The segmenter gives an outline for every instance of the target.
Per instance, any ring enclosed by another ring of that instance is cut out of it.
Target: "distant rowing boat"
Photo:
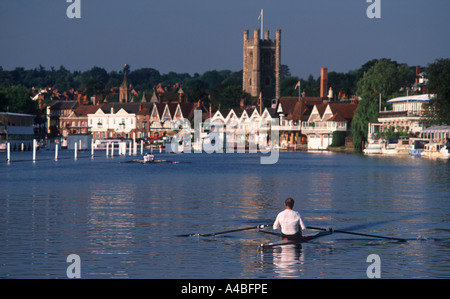
[[[294,244],[299,244],[303,243],[325,236],[332,234],[332,231],[321,231],[317,233],[316,234],[304,236],[300,239],[299,240],[295,240],[289,241],[291,240],[285,240],[276,242],[268,243],[264,243],[259,246],[262,249],[277,247],[287,245]]]
[[[162,162],[168,163],[177,164],[182,162],[177,161],[163,160],[156,160],[146,161],[142,159],[134,159],[136,160],[124,161],[119,163],[134,163],[147,164],[164,163]]]

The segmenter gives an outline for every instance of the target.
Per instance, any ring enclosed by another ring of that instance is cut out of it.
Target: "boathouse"
[[[307,121],[302,122],[302,133],[308,136],[308,149],[317,150],[325,150],[332,144],[333,134],[338,131],[345,132],[350,130],[351,123],[355,111],[358,105],[354,103],[338,102],[334,103],[324,103],[315,105]]]
[[[22,148],[22,144],[27,148],[31,147],[32,141],[34,134],[34,123],[35,115],[14,113],[6,112],[0,112],[0,150],[6,150],[6,145],[8,141],[11,145],[11,150]]]
[[[401,131],[417,135],[422,131],[423,127],[421,120],[423,112],[423,105],[429,102],[434,95],[432,94],[420,94],[422,95],[417,95],[398,97],[388,100],[387,103],[392,105],[392,110],[386,111],[380,111],[378,121],[381,125],[381,130],[386,131],[390,128],[394,128],[394,132]]]

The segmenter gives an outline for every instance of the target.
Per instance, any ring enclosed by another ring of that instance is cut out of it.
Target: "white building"
[[[302,133],[307,135],[308,143],[308,149],[319,150],[326,150],[332,143],[333,132],[338,131],[348,131],[355,111],[358,105],[353,103],[324,103],[315,105],[307,121],[302,122]]]
[[[392,111],[381,111],[379,114],[378,121],[381,125],[381,130],[385,131],[392,127],[393,127],[395,131],[405,131],[412,134],[421,133],[423,126],[420,121],[423,113],[423,105],[428,102],[435,95],[429,94],[421,94],[423,95],[418,95],[398,97],[387,101],[388,104],[392,104]]]
[[[105,113],[105,111],[100,108],[93,114],[88,114],[88,126],[91,127],[91,131],[94,139],[105,138],[135,138],[136,130],[136,113],[129,113],[122,108],[115,112],[113,106],[109,112],[110,113]]]
[[[34,121],[35,115],[24,114],[5,112],[0,112],[0,150],[6,150],[6,145],[8,142],[11,143],[11,149],[17,149],[23,144],[27,147],[33,146],[31,144],[34,134]]]
[[[256,107],[248,109],[242,109],[218,110],[214,113],[211,114],[211,118],[203,124],[202,131],[218,133],[224,141],[225,139],[225,133],[227,137],[226,142],[233,143],[238,146],[248,146],[253,145],[255,149],[259,145],[265,145],[269,142],[270,146],[270,138],[269,133],[272,129],[272,117],[267,108],[261,111]],[[278,122],[276,128],[278,131]]]

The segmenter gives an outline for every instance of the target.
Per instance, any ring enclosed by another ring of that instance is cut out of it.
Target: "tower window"
[[[272,56],[270,52],[265,52],[264,57],[264,64],[269,65],[271,65],[272,57],[270,56]]]

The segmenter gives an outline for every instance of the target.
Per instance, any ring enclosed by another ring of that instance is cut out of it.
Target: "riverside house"
[[[387,101],[387,103],[392,105],[392,110],[388,111],[380,111],[378,119],[382,131],[386,131],[390,128],[394,128],[394,132],[403,131],[417,136],[424,128],[421,122],[421,118],[423,113],[423,105],[428,102],[435,95],[431,94],[422,94],[420,95],[406,96],[394,98]]]
[[[342,131],[344,132],[350,130],[351,123],[355,111],[358,105],[354,103],[342,103],[339,102],[335,103],[328,103],[316,104],[311,112],[307,121],[302,122],[302,133],[307,136],[308,144],[308,149],[319,150],[326,150],[332,143],[333,132],[338,131]]]

